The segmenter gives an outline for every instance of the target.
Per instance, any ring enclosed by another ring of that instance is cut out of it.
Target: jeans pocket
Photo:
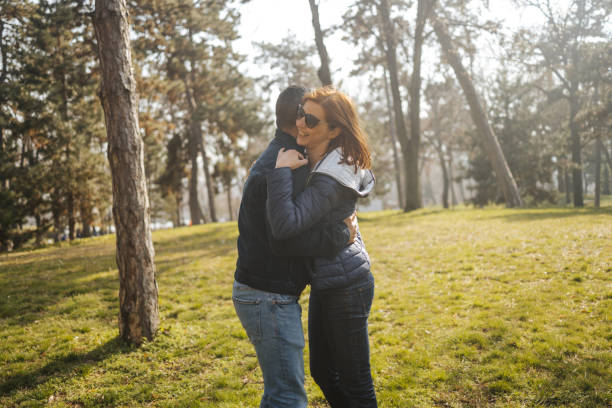
[[[261,304],[260,300],[244,299],[234,296],[233,301],[235,309],[241,323],[245,330],[250,341],[254,343],[260,342],[262,337],[261,322]]]

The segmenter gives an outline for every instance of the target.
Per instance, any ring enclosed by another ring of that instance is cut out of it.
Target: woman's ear
[[[341,132],[341,128],[338,126],[334,126],[336,127],[331,128],[329,133],[330,135],[329,139],[332,140],[339,136]]]

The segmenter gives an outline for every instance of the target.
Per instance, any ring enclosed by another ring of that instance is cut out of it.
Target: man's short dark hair
[[[307,92],[306,88],[299,86],[292,85],[281,92],[278,97],[276,104],[276,124],[279,129],[291,128],[295,126],[297,111],[297,106],[301,103],[304,96]]]

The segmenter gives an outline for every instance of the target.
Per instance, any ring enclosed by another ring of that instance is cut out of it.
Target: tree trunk
[[[432,143],[437,154],[442,172],[442,177],[443,185],[441,201],[444,209],[449,209],[449,204],[448,198],[449,194],[449,177],[446,164],[446,160],[444,156],[444,152],[443,145],[439,123],[438,104],[438,100],[436,99],[429,104],[431,104],[432,120],[432,125],[434,137],[433,143]]]
[[[91,228],[93,221],[93,210],[90,203],[87,198],[82,197],[80,201],[80,214],[82,226],[83,227],[82,232],[82,237],[91,237],[92,233]]]
[[[143,142],[139,134],[138,117],[138,101],[131,63],[130,33],[126,0],[95,0],[94,20],[101,70],[100,98],[104,109],[108,143],[108,156],[112,175],[113,197],[113,213],[116,230],[116,259],[119,271],[120,284],[119,289],[119,331],[123,339],[134,344],[142,344],[143,338],[152,339],[159,327],[158,290],[155,278],[154,251],[149,220],[150,207],[146,189],[143,152]]]
[[[456,51],[449,35],[446,25],[440,20],[436,18],[433,21],[434,29],[441,46],[444,55],[453,69],[457,78],[460,83],[470,107],[470,111],[472,119],[483,139],[484,145],[488,156],[496,175],[497,180],[503,192],[507,207],[522,207],[523,203],[518,191],[518,187],[508,166],[496,136],[492,128],[489,123],[486,113],[481,104],[472,81],[464,67],[459,56]]]
[[[602,194],[606,195],[610,195],[611,194],[610,187],[610,175],[608,167],[604,165],[603,175],[603,179]]]
[[[571,201],[571,176],[566,166],[564,173],[565,177],[565,181],[566,187],[565,186],[566,196],[566,204],[570,205]]]
[[[399,208],[403,209],[405,205],[404,200],[405,197],[403,192],[402,181],[402,168],[400,164],[400,159],[397,147],[397,140],[395,128],[395,124],[392,105],[389,94],[389,87],[386,68],[384,68],[385,98],[386,97],[387,110],[389,115],[389,128],[391,136],[394,161],[394,165]]]
[[[442,198],[442,202],[443,208],[448,209],[449,207],[449,199],[448,201],[449,193],[449,178],[447,169],[446,162],[443,151],[442,152],[441,146],[437,146],[436,149],[440,161],[440,165],[442,170],[443,185]]]
[[[176,198],[176,209],[174,227],[178,227],[182,225],[181,220],[181,205],[182,197],[177,195]]]
[[[433,6],[434,0],[418,0],[413,57],[413,67],[410,85],[410,102],[409,106],[410,122],[410,151],[411,155],[409,159],[410,170],[407,174],[408,181],[407,182],[412,192],[406,203],[406,207],[410,209],[417,209],[422,207],[422,203],[419,172],[418,167],[420,148],[420,103],[421,81],[421,64],[422,50],[424,39],[424,29],[429,12]]]
[[[601,137],[599,134],[596,140],[595,155],[595,181],[594,204],[595,208],[600,208],[601,179],[601,158],[602,142]]]
[[[610,174],[608,170],[612,171],[612,160],[610,160],[610,153],[608,153],[608,149],[605,144],[601,146],[603,151],[603,152],[606,157],[606,162],[608,163],[608,167],[604,166],[605,171],[604,172],[604,189],[603,193],[606,194],[610,194]]]
[[[202,223],[204,217],[199,203],[198,192],[198,164],[199,146],[201,138],[199,138],[200,134],[198,130],[200,127],[200,123],[192,119],[188,144],[189,155],[191,164],[191,168],[189,182],[189,204],[191,220],[191,225],[198,225]]]
[[[60,222],[60,214],[59,210],[56,205],[52,205],[52,209],[53,229],[54,229],[53,236],[54,242],[56,243],[60,241],[60,231],[61,227]],[[54,194],[52,194],[52,197],[57,196]]]
[[[4,149],[4,135],[2,127],[0,127],[0,154],[3,153]],[[6,180],[4,177],[4,172],[0,172],[0,191],[6,190],[5,186]],[[2,103],[2,97],[0,97],[0,103]]]
[[[198,191],[199,191],[197,158],[199,154],[202,142],[202,129],[201,131],[202,122],[197,117],[199,102],[196,85],[195,68],[195,63],[193,55],[190,60],[190,71],[182,75],[182,80],[184,84],[190,119],[190,128],[188,144],[189,154],[191,165],[191,171],[189,183],[189,205],[192,225],[200,225],[205,219],[199,203]],[[194,46],[191,28],[189,28],[189,40],[192,47]]]
[[[75,203],[74,194],[72,191],[68,191],[67,200],[68,223],[69,231],[69,240],[72,241],[75,239],[75,226],[76,222],[75,209]],[[72,187],[68,187],[69,189]]]
[[[558,189],[560,193],[565,193],[565,187],[564,174],[562,166],[559,166],[557,172],[557,177]]]
[[[226,190],[228,207],[229,216],[229,220],[232,221],[234,220],[232,204],[231,185],[231,184],[226,186]]]
[[[206,182],[208,197],[210,211],[211,221],[213,222],[217,222],[216,210],[215,203],[215,195],[213,181],[212,176],[209,170],[208,165],[209,164],[208,159],[202,143],[201,145],[201,154],[203,161],[203,165]]]
[[[576,33],[576,42],[573,44],[570,55],[570,65],[566,72],[568,71],[570,116],[569,120],[570,132],[570,143],[572,162],[573,202],[574,207],[584,207],[583,176],[581,157],[581,138],[576,120],[576,116],[580,108],[580,103],[578,99],[579,84],[578,73],[578,67],[580,63],[580,58],[578,48],[578,37],[580,34]],[[577,22],[579,29],[583,28],[585,8],[585,0],[579,0],[577,3]]]
[[[451,148],[448,148],[448,166],[449,178],[449,182],[451,197],[451,206],[455,207],[458,203],[456,194],[454,186],[454,181],[453,160],[453,156]]]
[[[310,7],[312,15],[312,22],[315,34],[315,41],[321,62],[321,66],[317,72],[319,79],[324,86],[328,85],[332,85],[331,74],[329,64],[329,57],[324,42],[323,34],[320,25],[318,7],[314,0],[309,0]]]
[[[42,220],[40,214],[36,213],[35,216],[36,227],[35,240],[35,246],[38,247],[42,246],[42,237],[43,233],[42,224]]]
[[[409,174],[412,170],[410,160],[413,157],[411,144],[408,135],[404,119],[399,88],[398,70],[397,66],[396,45],[394,30],[390,17],[388,0],[381,0],[378,6],[384,31],[385,43],[385,50],[387,65],[389,72],[390,85],[394,111],[395,127],[402,151],[402,154],[405,178],[404,183],[405,205],[403,209],[406,212],[414,209],[409,206],[413,196],[420,194],[410,189],[415,186],[409,183]]]

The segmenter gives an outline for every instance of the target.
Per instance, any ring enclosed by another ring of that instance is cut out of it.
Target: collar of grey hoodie
[[[341,162],[342,158],[342,151],[340,146],[325,155],[315,166],[312,170],[310,175],[319,174],[324,174],[331,177],[342,185],[354,191],[360,197],[366,197],[373,189],[375,182],[375,178],[373,172],[369,169],[358,169],[355,172],[355,166],[346,164]]]

